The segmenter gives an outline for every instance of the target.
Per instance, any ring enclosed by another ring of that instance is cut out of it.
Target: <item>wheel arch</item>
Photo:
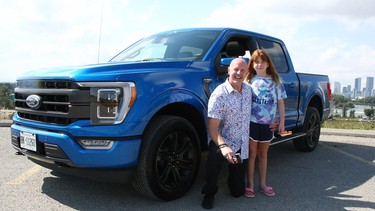
[[[314,95],[310,100],[305,110],[307,110],[307,109],[309,106],[314,107],[318,110],[321,121],[322,121],[323,115],[323,105],[321,97],[317,95]],[[306,114],[306,111],[305,112]]]
[[[207,148],[207,128],[206,130],[207,121],[204,117],[205,114],[202,110],[201,112],[196,108],[190,104],[182,102],[177,102],[166,105],[162,108],[153,115],[149,122],[146,126],[145,131],[148,127],[155,117],[162,115],[168,115],[177,116],[185,119],[189,121],[194,127],[195,128],[199,138],[200,146],[201,149],[204,150]]]

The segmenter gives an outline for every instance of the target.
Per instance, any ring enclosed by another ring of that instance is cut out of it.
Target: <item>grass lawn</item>
[[[375,130],[375,121],[373,120],[367,121],[369,120],[362,120],[357,118],[355,119],[336,118],[334,119],[330,119],[326,121],[322,124],[322,128],[326,128],[345,129],[349,129],[368,130]]]

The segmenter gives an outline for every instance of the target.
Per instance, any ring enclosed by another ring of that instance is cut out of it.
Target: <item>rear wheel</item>
[[[137,170],[137,174],[133,182],[134,187],[142,194],[149,198],[165,200],[172,200],[183,196],[191,187],[197,175],[200,163],[200,148],[198,136],[192,124],[186,120],[182,118],[174,116],[160,116],[155,118],[143,135],[141,150],[138,162]]]
[[[315,107],[308,107],[306,113],[306,114],[304,122],[302,129],[302,131],[306,133],[306,136],[301,137],[294,140],[293,141],[294,146],[297,150],[302,151],[309,152],[314,150],[318,144],[320,136],[321,124],[320,117],[319,113]]]

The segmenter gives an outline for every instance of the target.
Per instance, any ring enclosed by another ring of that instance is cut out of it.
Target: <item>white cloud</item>
[[[375,15],[374,11],[375,5],[375,1],[369,0],[349,0],[345,1],[337,0],[324,0],[310,1],[288,0],[281,1],[277,0],[251,1],[245,0],[239,0],[234,4],[222,6],[205,19],[201,20],[200,26],[209,25],[214,25],[234,27],[267,34],[281,38],[286,44],[293,60],[295,69],[300,72],[327,74],[330,76],[332,82],[337,80],[345,84],[353,84],[356,77],[374,76],[374,59],[375,43],[370,37],[375,36]],[[361,39],[356,37],[361,35]]]
[[[99,39],[101,11],[103,2],[103,14],[100,53],[100,62],[105,62],[128,45],[153,32],[192,26],[213,27],[233,27],[262,33],[281,38],[286,44],[291,55],[296,70],[303,72],[330,74],[331,80],[337,80],[345,84],[353,83],[353,74],[359,74],[365,76],[373,76],[375,44],[375,14],[373,10],[375,6],[375,1],[371,0],[324,0],[310,1],[288,0],[268,0],[260,1],[238,0],[221,0],[214,5],[207,3],[206,8],[198,8],[190,6],[198,4],[198,0],[187,3],[166,2],[157,0],[148,2],[147,4],[130,1],[114,0],[59,0],[49,1],[45,0],[13,1],[0,0],[3,6],[0,10],[2,17],[0,21],[0,36],[1,44],[0,61],[5,71],[10,71],[15,74],[5,80],[12,80],[23,71],[43,67],[95,63],[98,59]],[[5,79],[1,75],[0,82]]]
[[[101,1],[90,1],[58,0],[54,1],[33,0],[20,2],[14,1],[2,1],[3,5],[7,5],[0,9],[3,18],[0,20],[1,28],[0,38],[2,41],[2,51],[0,61],[6,71],[12,71],[13,75],[9,74],[7,80],[2,75],[0,81],[13,81],[21,72],[33,69],[55,66],[72,65],[88,63],[94,63],[97,57],[100,17]]]

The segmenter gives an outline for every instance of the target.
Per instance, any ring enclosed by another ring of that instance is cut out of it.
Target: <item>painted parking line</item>
[[[370,161],[362,158],[353,154],[347,152],[343,150],[339,149],[335,147],[324,144],[322,145],[326,147],[327,147],[347,156],[357,160],[363,163],[368,164],[374,167],[375,167],[375,163],[374,161]]]
[[[21,184],[29,178],[34,174],[39,171],[42,167],[37,165],[34,166],[23,173],[16,178],[6,183],[7,184],[13,185],[17,185]]]

